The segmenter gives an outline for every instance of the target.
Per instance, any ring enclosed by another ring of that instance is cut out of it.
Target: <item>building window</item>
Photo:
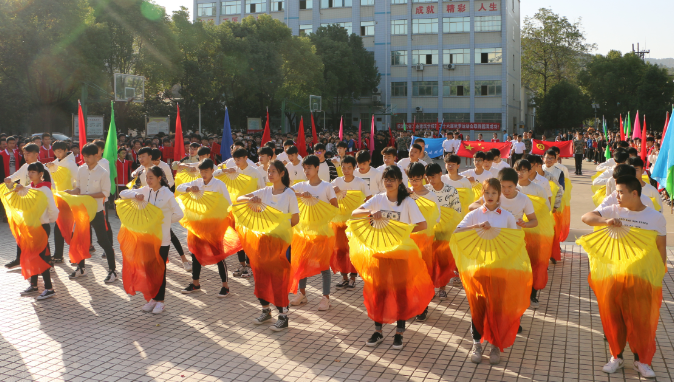
[[[222,14],[227,15],[234,15],[241,14],[241,1],[225,1],[221,3],[221,10]]]
[[[307,35],[313,32],[313,25],[309,24],[307,25],[300,25],[299,28],[299,35]]]
[[[438,50],[412,50],[412,64],[414,65],[419,64],[434,65],[438,64]]]
[[[361,6],[373,6],[374,4],[374,0],[361,0]]]
[[[284,0],[272,0],[271,6],[272,8],[272,12],[281,11],[285,10],[284,9]]]
[[[407,4],[407,0],[391,0],[391,4]]]
[[[313,0],[300,0],[299,5],[300,9],[312,9],[313,7]]]
[[[419,97],[428,96],[438,96],[438,81],[413,81],[413,96],[421,96]]]
[[[443,18],[443,33],[459,33],[470,32],[470,17],[454,17],[450,18]]]
[[[445,122],[462,122],[466,123],[470,122],[470,113],[443,113],[443,118]]]
[[[360,35],[363,36],[374,36],[375,21],[361,21],[360,31]]]
[[[407,51],[403,50],[399,51],[391,51],[391,65],[394,66],[399,66],[403,65],[406,66],[408,62],[407,59]]]
[[[415,113],[413,116],[417,123],[434,123],[439,122],[438,115],[438,113]],[[409,126],[408,129],[410,128]]]
[[[450,49],[443,51],[443,60],[444,64],[470,64],[470,49]]]
[[[412,34],[437,34],[438,30],[438,19],[413,19],[413,29]]]
[[[480,64],[502,63],[502,48],[483,48],[479,49],[475,49],[475,63]]]
[[[465,97],[470,96],[470,81],[443,81],[443,97]]]
[[[202,16],[215,16],[216,14],[216,3],[214,2],[212,3],[201,3],[197,4],[197,15],[201,17]]]
[[[501,31],[501,16],[476,16],[475,19],[475,32],[500,31]]]
[[[391,96],[394,97],[406,97],[407,95],[407,83],[405,82],[392,82],[391,85]]]
[[[332,8],[347,7],[351,7],[352,5],[352,0],[321,0],[321,8]]]
[[[336,23],[325,23],[321,24],[321,27],[326,27],[330,25],[336,25],[346,29],[348,35],[351,35],[352,31],[352,22],[340,22]]]
[[[502,121],[502,114],[500,113],[475,113],[475,122],[484,123],[501,123]]]
[[[392,20],[391,23],[391,34],[394,35],[406,35],[407,33],[407,20]]]
[[[501,80],[484,80],[480,81],[475,81],[475,96],[500,96],[502,93],[501,84]]]
[[[266,0],[246,0],[246,9],[248,13],[253,13],[266,12]]]

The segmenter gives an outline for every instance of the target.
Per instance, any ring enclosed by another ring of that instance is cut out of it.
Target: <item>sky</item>
[[[674,35],[674,29],[671,21],[674,16],[674,0],[646,0],[642,1],[612,0],[521,0],[522,22],[526,16],[533,16],[539,8],[550,8],[553,12],[566,17],[573,22],[581,19],[587,42],[597,44],[598,48],[594,53],[606,54],[611,50],[618,50],[624,53],[631,51],[632,44],[640,43],[641,49],[652,51],[645,57],[658,58],[674,58],[674,44],[671,40]],[[192,12],[192,0],[155,0],[155,2],[165,7],[169,14],[183,5]]]

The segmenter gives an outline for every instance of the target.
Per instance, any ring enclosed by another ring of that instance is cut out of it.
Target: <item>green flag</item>
[[[111,101],[111,119],[107,137],[105,143],[105,148],[102,157],[108,160],[110,169],[111,191],[111,195],[115,193],[116,187],[116,182],[117,172],[116,168],[117,152],[117,135],[115,122],[114,115],[114,102]]]
[[[403,130],[406,131],[406,124],[407,123],[403,122]]]
[[[626,140],[629,139],[631,127],[630,115],[629,111],[628,113],[626,122],[625,135]]]

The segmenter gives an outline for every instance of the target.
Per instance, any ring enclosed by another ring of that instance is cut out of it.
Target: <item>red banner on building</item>
[[[501,153],[501,158],[507,158],[509,157],[512,145],[510,142],[489,142],[467,141],[462,141],[459,149],[457,153],[458,156],[463,157],[472,158],[475,153],[479,151],[485,152],[493,148],[498,149]]]
[[[471,130],[488,131],[492,130],[497,131],[501,129],[501,123],[466,123],[450,122],[442,123],[442,130],[462,130],[467,131]],[[427,123],[416,123],[415,130],[437,130],[439,122],[429,122]],[[403,131],[403,123],[396,123],[396,130]]]
[[[534,139],[532,142],[532,154],[540,155],[544,155],[547,150],[554,146],[558,147],[560,150],[560,157],[573,157],[573,141],[569,141],[551,142],[538,140]]]

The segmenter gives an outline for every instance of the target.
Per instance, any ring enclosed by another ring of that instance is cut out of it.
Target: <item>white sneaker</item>
[[[185,271],[190,272],[192,271],[192,262],[188,261],[184,262],[183,261],[183,266]]]
[[[161,302],[157,302],[153,310],[152,309],[152,314],[161,314],[164,310],[165,305]]]
[[[145,304],[141,309],[146,312],[150,312],[154,309],[157,304],[157,302],[153,300],[151,300]]]
[[[324,296],[323,295],[321,302],[319,303],[318,310],[321,311],[327,311],[330,307],[330,300],[328,297]]]
[[[471,362],[478,364],[480,364],[482,359],[482,348],[480,343],[474,343],[470,354]]]
[[[300,292],[298,292],[294,299],[291,301],[290,302],[291,305],[296,306],[309,302],[305,295]]]
[[[490,357],[490,364],[495,365],[499,363],[500,361],[500,349],[492,344],[489,359]]]
[[[610,361],[606,364],[603,367],[602,371],[610,374],[614,373],[619,369],[624,367],[624,360],[620,358],[611,357]]]
[[[642,377],[647,378],[655,378],[655,374],[650,365],[645,364],[638,361],[634,361],[634,370],[636,370]]]
[[[462,285],[460,277],[452,277],[449,282],[449,284],[455,287],[461,287]]]

